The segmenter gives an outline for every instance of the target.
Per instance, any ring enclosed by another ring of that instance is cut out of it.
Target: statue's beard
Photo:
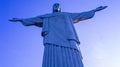
[[[61,10],[56,10],[58,9],[54,10],[52,11],[54,12],[61,12]]]

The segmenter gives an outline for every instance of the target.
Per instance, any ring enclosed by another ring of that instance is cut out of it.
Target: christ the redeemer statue
[[[76,23],[78,23],[80,21],[92,18],[94,16],[95,12],[97,12],[106,8],[108,6],[101,6],[97,8],[90,11],[79,13],[75,13],[61,12],[61,8],[59,3],[55,3],[53,6],[53,13],[51,13],[43,15],[38,16],[31,18],[22,19],[16,18],[11,19],[10,21],[15,22],[21,22],[23,25],[28,26],[34,25],[40,27],[42,27],[42,30],[41,35],[42,35],[44,39],[43,38],[44,48],[45,46],[44,51],[43,62],[42,67],[84,67],[82,62],[82,58],[81,53],[78,47],[80,43],[80,41],[79,40],[73,24]]]

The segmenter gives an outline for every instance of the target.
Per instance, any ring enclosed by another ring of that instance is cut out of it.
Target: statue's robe
[[[91,18],[94,16],[94,11],[87,11],[89,12],[76,13],[60,12],[53,13],[49,14],[41,15],[36,17],[24,19],[22,19],[22,24],[26,26],[37,25],[35,26],[42,27],[42,30],[41,35],[42,35],[44,39],[43,39],[44,41],[43,42],[45,47],[44,52],[43,63],[42,67],[83,67],[83,65],[80,51],[77,46],[81,43],[80,42],[79,40],[73,24],[78,22],[84,20]]]

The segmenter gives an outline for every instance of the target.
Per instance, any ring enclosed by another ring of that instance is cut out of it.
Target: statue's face
[[[59,3],[55,3],[53,6],[53,12],[61,12],[61,8]]]

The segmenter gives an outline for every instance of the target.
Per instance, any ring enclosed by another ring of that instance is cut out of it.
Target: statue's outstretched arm
[[[34,25],[42,27],[42,22],[43,22],[41,18],[39,17],[35,17],[31,18],[27,18],[23,19],[15,18],[10,19],[9,21],[14,22],[21,22],[23,25],[28,26]]]
[[[95,9],[88,11],[80,13],[70,13],[70,15],[74,23],[76,23],[83,20],[89,19],[93,17],[95,13],[96,12],[100,11],[108,7],[106,6],[102,6],[98,7]]]

